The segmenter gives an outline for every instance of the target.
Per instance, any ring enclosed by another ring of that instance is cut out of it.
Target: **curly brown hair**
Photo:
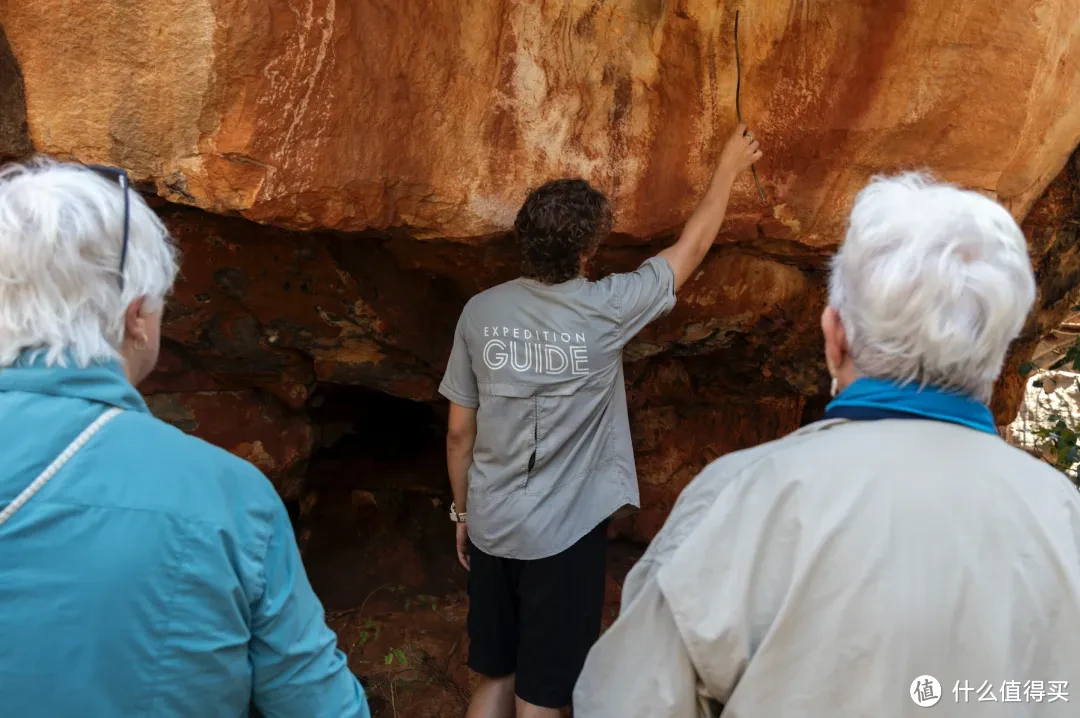
[[[521,272],[523,276],[547,284],[556,284],[571,280],[581,274],[581,256],[590,254],[610,233],[612,226],[612,214],[610,204],[605,195],[581,179],[560,179],[550,181],[530,193],[517,215],[514,226],[521,253]]]

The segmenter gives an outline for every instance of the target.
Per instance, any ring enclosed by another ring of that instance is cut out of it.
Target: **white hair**
[[[121,286],[120,265],[123,240],[124,192],[119,183],[81,165],[59,163],[41,158],[24,165],[12,164],[0,169],[0,368],[10,366],[26,351],[43,354],[48,364],[87,366],[93,362],[118,358],[124,335],[124,312],[131,302],[142,297],[152,312],[161,306],[176,277],[178,256],[162,222],[134,189],[129,189],[129,239]]]
[[[1037,294],[1025,237],[1010,214],[1001,205],[980,194],[939,183],[915,172],[888,178],[876,178],[857,195],[845,241],[833,261],[829,302],[838,311],[847,336],[851,357],[857,374],[959,391],[987,402],[1011,342],[1019,335]]]

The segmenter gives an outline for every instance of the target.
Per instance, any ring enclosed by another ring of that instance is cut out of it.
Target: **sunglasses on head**
[[[130,185],[128,175],[124,170],[101,165],[86,165],[87,168],[108,179],[116,181],[123,190],[124,210],[122,248],[119,269],[119,280],[120,290],[124,289],[124,270],[128,246],[129,232],[129,189]]]

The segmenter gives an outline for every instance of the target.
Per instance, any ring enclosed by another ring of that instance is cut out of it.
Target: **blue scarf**
[[[873,378],[861,378],[852,383],[827,406],[825,419],[839,418],[857,420],[866,420],[896,418],[937,420],[957,424],[998,436],[992,414],[986,405],[976,400],[958,393],[931,387],[920,388],[916,383],[901,387],[893,381]]]

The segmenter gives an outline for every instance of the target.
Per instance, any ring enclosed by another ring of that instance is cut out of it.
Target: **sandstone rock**
[[[173,201],[294,228],[346,230],[406,227],[416,236],[476,239],[506,230],[525,190],[555,175],[578,174],[593,181],[616,197],[618,232],[643,238],[669,233],[686,218],[735,119],[736,66],[732,33],[736,10],[741,8],[742,110],[767,148],[760,169],[770,202],[761,204],[748,177],[738,185],[725,238],[817,249],[835,246],[851,196],[872,173],[917,165],[1001,197],[1021,217],[1061,167],[1080,134],[1079,15],[1072,0],[975,0],[913,4],[904,0],[836,2],[678,0],[517,2],[484,0],[464,4],[442,0],[373,4],[323,0],[252,2],[148,0],[79,11],[61,0],[8,0],[0,15],[27,82],[27,117],[36,150],[123,165]]]
[[[1043,337],[1063,322],[1077,304],[1080,285],[1080,151],[1078,149],[1035,205],[1023,223],[1036,273],[1039,291],[1036,306],[1021,336],[1014,346],[996,388],[992,407],[1000,425],[1007,424],[1014,418],[1024,398],[1026,380],[1019,370],[1035,351]]]
[[[3,26],[0,23],[0,99],[0,161],[10,158],[17,158],[29,153],[31,149],[26,118],[26,111],[22,77],[16,60],[12,54]]]
[[[273,480],[283,498],[288,500],[298,497],[303,481],[303,473],[296,475],[295,470],[310,454],[315,441],[314,429],[304,414],[288,414],[280,403],[249,391],[223,391],[173,394],[154,394],[147,397],[148,404],[155,415],[194,435],[212,442],[253,463]]]
[[[515,275],[514,250],[506,238],[481,246],[419,241],[378,232],[348,237],[280,230],[182,208],[164,207],[160,210],[185,255],[183,274],[166,315],[165,334],[169,340],[162,369],[151,381],[149,391],[204,392],[243,389],[268,393],[294,411],[310,411],[315,386],[361,386],[411,401],[439,401],[436,391],[449,351],[454,322],[469,295]],[[648,329],[628,348],[627,381],[646,510],[635,520],[620,524],[620,533],[638,539],[651,537],[684,485],[713,457],[783,435],[820,413],[827,384],[817,324],[825,299],[824,255],[807,255],[787,262],[745,246],[721,246],[709,258],[672,313]],[[1080,269],[1080,239],[1075,222],[1080,215],[1080,154],[1059,175],[1025,222],[1040,280],[1039,306],[1005,370],[994,405],[1002,425],[1015,414],[1024,382],[1017,370],[1046,330],[1068,309]],[[446,490],[440,448],[395,468],[367,457],[336,459],[339,469],[383,486],[387,476],[407,487],[429,491]],[[631,269],[656,250],[650,246],[619,244],[603,248],[592,267],[595,275]],[[647,442],[653,433],[666,436],[660,449]],[[327,437],[326,445],[355,430],[348,428]],[[362,399],[348,411],[361,412]]]

